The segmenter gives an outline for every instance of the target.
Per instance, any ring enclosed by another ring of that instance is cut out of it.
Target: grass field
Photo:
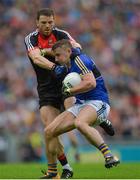
[[[122,163],[117,167],[115,167],[111,169],[105,169],[103,165],[104,164],[72,164],[72,166],[74,170],[74,179],[140,179],[140,163]],[[44,164],[0,164],[0,179],[40,179],[38,178],[42,175],[41,173],[41,169],[46,169],[46,165]],[[59,171],[61,171],[60,167],[59,166]]]

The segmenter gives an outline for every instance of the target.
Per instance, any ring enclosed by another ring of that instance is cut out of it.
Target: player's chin
[[[49,36],[51,33],[51,31],[44,31],[43,34],[45,36]]]

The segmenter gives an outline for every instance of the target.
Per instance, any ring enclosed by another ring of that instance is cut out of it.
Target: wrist
[[[57,65],[53,63],[51,66],[50,70],[54,71],[54,70],[56,66]]]

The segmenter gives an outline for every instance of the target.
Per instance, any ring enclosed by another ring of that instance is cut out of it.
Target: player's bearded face
[[[41,15],[38,21],[37,22],[37,26],[39,30],[39,31],[42,35],[46,36],[50,35],[54,26],[54,17],[52,16],[47,16]]]

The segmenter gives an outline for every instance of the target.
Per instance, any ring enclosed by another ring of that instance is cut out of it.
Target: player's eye
[[[44,21],[40,21],[39,23],[44,25],[45,24],[47,23]]]
[[[48,24],[52,24],[53,22],[54,21],[49,21]]]

